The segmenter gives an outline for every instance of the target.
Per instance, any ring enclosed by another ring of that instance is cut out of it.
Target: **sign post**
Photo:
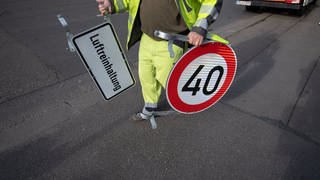
[[[173,68],[168,79],[166,91],[167,98],[172,108],[181,113],[190,114],[200,112],[210,107],[222,98],[230,86],[235,76],[237,63],[235,53],[230,46],[217,42],[208,42],[196,47],[195,47],[183,55]]]

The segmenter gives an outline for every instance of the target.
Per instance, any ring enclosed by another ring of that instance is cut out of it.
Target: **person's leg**
[[[155,52],[157,48],[157,41],[156,41],[149,37],[145,34],[143,34],[140,42],[139,55],[139,77],[142,90],[142,93],[145,104],[142,113],[149,115],[151,115],[152,111],[157,108],[157,104],[159,97],[161,93],[161,86],[157,80],[156,79],[156,73],[155,68],[153,64],[153,60]]]
[[[144,107],[141,114],[138,116],[143,116],[142,119],[146,119],[153,114],[151,113],[156,110],[159,98],[161,94],[161,86],[165,88],[166,81],[169,74],[173,65],[178,59],[182,54],[182,48],[174,46],[175,57],[171,59],[168,49],[168,41],[157,41],[144,34],[143,35],[140,43],[139,54],[139,77],[142,89],[142,92],[145,103]]]
[[[166,85],[169,74],[171,71],[175,62],[179,60],[179,59],[183,54],[183,49],[175,45],[173,45],[174,56],[172,59],[168,50],[168,42],[164,41],[162,46],[159,46],[159,48],[157,48],[157,54],[153,59],[153,64],[156,70],[156,78],[157,80],[165,90],[166,86]]]

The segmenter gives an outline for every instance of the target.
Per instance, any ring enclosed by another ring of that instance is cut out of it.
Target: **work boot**
[[[156,109],[157,108],[144,107],[142,110],[142,112],[137,113],[133,115],[131,119],[134,121],[139,121],[146,120],[150,119]]]
[[[134,121],[139,121],[146,120],[150,119],[151,115],[148,115],[140,112],[138,113],[137,113],[133,115],[132,115],[131,119]]]

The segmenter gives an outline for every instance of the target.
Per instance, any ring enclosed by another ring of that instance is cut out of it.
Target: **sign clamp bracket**
[[[57,15],[58,20],[62,26],[65,30],[66,34],[67,42],[68,47],[66,49],[73,53],[74,51],[75,53],[76,49],[72,41],[72,40],[74,36],[74,35],[71,31],[69,27],[69,25],[65,18],[60,14]],[[111,16],[107,14],[105,15],[104,16],[103,14],[105,22],[111,23],[110,17]],[[102,15],[97,15],[98,16],[102,16]]]
[[[67,43],[68,47],[66,49],[73,53],[73,52],[77,51],[76,50],[72,42],[73,36],[74,36],[73,33],[72,34],[69,28],[68,24],[64,17],[60,14],[58,14],[57,17],[63,28],[65,29],[66,33]]]

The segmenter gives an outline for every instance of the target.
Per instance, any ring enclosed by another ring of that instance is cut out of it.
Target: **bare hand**
[[[97,1],[99,5],[98,4],[98,8],[102,16],[103,15],[107,13],[110,14],[112,13],[111,6],[109,0],[95,0]]]
[[[193,45],[198,46],[202,44],[203,43],[203,39],[204,39],[202,35],[201,35],[196,32],[191,31],[188,35],[189,40],[188,42]]]

